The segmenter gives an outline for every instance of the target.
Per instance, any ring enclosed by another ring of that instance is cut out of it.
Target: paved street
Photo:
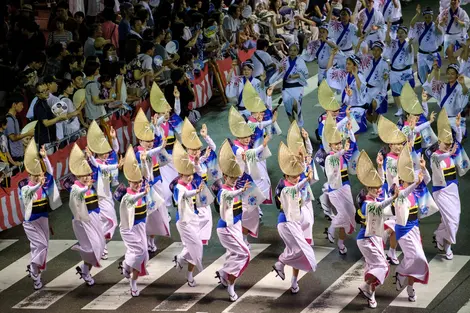
[[[114,311],[119,312],[148,312],[152,311],[169,312],[181,311],[190,312],[253,312],[300,313],[315,312],[332,313],[336,312],[439,313],[470,313],[470,213],[468,209],[470,201],[470,176],[459,178],[462,204],[461,222],[456,245],[452,248],[456,257],[450,262],[438,254],[432,243],[433,232],[440,221],[439,213],[423,220],[420,227],[425,251],[430,265],[430,284],[416,287],[418,299],[414,304],[407,301],[406,291],[401,294],[395,290],[392,277],[395,271],[393,265],[385,285],[379,288],[376,294],[378,306],[375,310],[367,309],[367,302],[359,296],[357,288],[363,279],[363,262],[353,234],[345,243],[348,249],[348,256],[340,256],[334,246],[328,243],[322,231],[330,224],[324,217],[319,204],[314,201],[315,219],[314,231],[315,253],[319,265],[316,272],[305,274],[299,281],[300,291],[296,296],[290,293],[290,270],[286,268],[286,280],[282,281],[271,272],[271,268],[284,247],[276,228],[278,210],[273,206],[262,206],[264,214],[259,239],[252,239],[252,259],[246,271],[236,284],[236,291],[240,299],[234,303],[229,302],[226,290],[218,286],[214,274],[223,261],[225,250],[221,247],[214,228],[211,243],[204,248],[204,271],[195,276],[198,287],[188,288],[184,273],[179,273],[173,268],[172,257],[182,249],[175,224],[171,223],[172,239],[162,238],[157,239],[158,251],[152,255],[148,267],[150,275],[138,280],[141,291],[140,298],[131,298],[127,281],[121,276],[117,267],[126,252],[118,230],[109,246],[109,259],[103,262],[103,268],[91,270],[97,284],[89,288],[75,274],[75,267],[80,261],[79,253],[69,249],[76,242],[71,226],[72,215],[68,206],[67,193],[63,194],[63,206],[52,213],[50,219],[54,232],[51,238],[47,268],[42,277],[45,288],[34,293],[31,279],[26,276],[26,266],[29,262],[29,246],[21,226],[0,233],[0,312],[40,312],[61,313]],[[222,106],[220,101],[211,101],[210,108],[203,110],[198,130],[203,123],[207,124],[210,135],[219,148],[224,139],[230,135],[227,119],[228,106]],[[316,150],[315,132],[318,117],[322,110],[317,101],[317,86],[316,65],[309,64],[311,78],[305,92],[303,108],[306,129],[310,134]],[[281,107],[278,123],[285,132],[268,143],[274,155],[267,161],[273,189],[281,177],[277,161],[277,148],[281,140],[285,141],[288,127],[287,117]],[[372,158],[381,147],[381,141],[367,133],[359,136],[359,148],[367,151]],[[320,197],[324,176],[318,168],[321,179],[312,189],[316,198]],[[414,4],[404,9],[405,21],[409,21],[414,13]],[[351,178],[354,197],[361,186],[355,176]],[[396,122],[395,108],[391,106],[387,117]],[[437,109],[437,103],[430,101],[430,111]],[[213,210],[214,226],[219,215]],[[470,153],[470,145],[467,140],[464,145]],[[277,105],[278,93],[273,103]]]

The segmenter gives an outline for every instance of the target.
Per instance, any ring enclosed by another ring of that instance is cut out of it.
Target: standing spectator
[[[61,43],[65,45],[66,45],[73,40],[73,36],[71,32],[66,30],[65,30],[64,26],[65,24],[65,20],[61,17],[57,17],[55,21],[56,26],[56,30],[49,33],[47,44],[49,46],[50,46],[55,43]]]
[[[25,20],[19,26],[22,33],[25,38],[21,42],[22,51],[45,51],[46,41],[44,35],[39,29],[39,25],[34,22],[35,21]]]
[[[46,149],[49,155],[54,152],[54,148],[49,144],[56,140],[56,123],[63,121],[69,118],[66,116],[68,115],[54,116],[48,103],[49,90],[46,83],[39,83],[36,87],[36,91],[37,99],[34,109],[33,120],[39,121],[38,122],[35,128],[35,139],[38,145],[46,145]]]
[[[62,65],[60,73],[58,77],[61,79],[64,78],[70,80],[71,80],[71,73],[78,70],[78,62],[76,57],[71,55],[66,55],[68,56],[65,56],[61,63]]]
[[[89,31],[85,21],[85,16],[83,12],[81,11],[79,11],[74,14],[74,18],[78,25],[78,41],[82,43],[82,45],[85,43],[88,37]]]
[[[104,7],[104,5],[102,1],[100,0],[88,0],[87,13],[87,22],[90,23],[94,23],[96,22],[96,18],[99,13],[103,11]]]
[[[78,32],[79,26],[76,20],[72,18],[69,17],[69,12],[68,3],[65,1],[58,4],[56,13],[58,18],[63,20],[64,24],[64,29],[67,31],[71,32],[73,36],[73,40],[78,40],[78,36],[79,36]],[[50,30],[51,31],[57,30],[55,28]],[[54,23],[53,26],[56,26],[56,23]]]
[[[10,166],[20,166],[21,162],[13,160],[13,159],[9,152],[8,145],[8,138],[6,134],[7,124],[7,120],[5,116],[0,116],[0,162],[8,164]]]
[[[84,54],[85,58],[96,55],[95,41],[98,37],[102,37],[102,32],[101,25],[99,24],[93,24],[90,29],[89,34],[89,36],[84,45]]]
[[[49,106],[50,108],[55,103],[60,100],[56,97],[55,97],[53,93],[57,92],[58,87],[56,81],[55,77],[51,76],[46,76],[41,83],[46,85],[47,89],[47,94],[46,99]],[[30,106],[26,115],[27,119],[32,120],[34,120],[34,112],[35,106],[39,98],[37,95],[37,88],[35,88],[36,90],[36,96],[31,102]]]
[[[83,57],[84,53],[83,48],[83,44],[77,41],[73,41],[67,44],[67,51],[73,56]]]
[[[7,126],[4,134],[8,137],[8,142],[9,152],[13,161],[19,163],[23,160],[24,156],[24,151],[23,144],[21,140],[25,138],[34,136],[34,130],[24,134],[21,134],[21,127],[19,122],[17,116],[23,109],[23,104],[24,98],[19,94],[12,94],[7,100],[7,108],[9,108],[7,115],[6,114]],[[17,163],[12,165],[18,165]]]
[[[151,89],[152,84],[154,75],[153,66],[153,58],[155,49],[155,45],[150,41],[144,41],[142,45],[141,51],[142,53],[138,55],[138,59],[139,59],[141,63],[141,67],[144,72],[149,73],[145,76],[144,83],[145,81],[145,86],[147,89]]]
[[[119,48],[119,33],[118,26],[116,23],[116,14],[115,14],[113,9],[111,8],[107,8],[104,10],[102,15],[105,21],[102,24],[102,34],[104,39],[109,40],[113,44],[115,48]]]
[[[156,25],[155,24],[153,16],[153,13],[151,8],[149,4],[149,0],[143,0],[139,2],[141,3],[139,4],[143,5],[143,6],[148,13],[149,15],[149,17],[147,21],[147,26],[151,28],[152,28]]]
[[[84,120],[81,112],[85,105],[85,99],[80,103],[76,107],[76,104],[72,102],[71,98],[74,92],[74,86],[71,80],[65,79],[60,83],[59,90],[60,95],[59,100],[67,104],[68,113],[70,114],[70,118],[64,122],[64,136],[69,136],[77,132],[80,128],[80,122],[83,126],[87,126]],[[78,134],[75,138],[72,138],[69,140],[74,141],[78,139]]]
[[[224,33],[225,37],[229,40],[229,42],[233,44],[237,44],[238,33],[240,29],[240,22],[239,18],[241,13],[239,6],[235,4],[234,4],[229,7],[228,13],[229,14],[224,17],[223,24]]]
[[[24,71],[31,69],[34,71],[34,79],[30,82],[34,85],[31,86],[35,86],[38,82],[38,73],[41,73],[41,71],[46,61],[46,56],[41,52],[33,52],[27,57],[28,59],[28,64],[25,66]]]
[[[127,40],[134,39],[138,40],[140,45],[142,43],[143,39],[141,35],[141,32],[143,28],[142,20],[136,17],[133,17],[130,22],[131,28],[130,32],[127,37]]]
[[[118,27],[119,43],[119,54],[122,58],[125,52],[125,43],[129,34],[131,30],[130,21],[134,14],[134,9],[132,5],[130,3],[124,2],[120,7],[120,12],[122,17],[121,22],[120,22]]]
[[[155,42],[154,56],[159,56],[163,59],[162,66],[163,71],[158,78],[159,84],[165,86],[170,80],[170,76],[171,72],[169,68],[175,68],[174,62],[179,61],[179,56],[176,52],[171,59],[169,56],[163,44],[164,39],[167,33],[162,29],[158,29],[155,31],[155,35],[154,44]]]
[[[90,61],[85,64],[84,72],[86,77],[84,84],[84,86],[86,93],[86,97],[85,112],[87,120],[89,121],[98,119],[106,115],[105,104],[109,103],[113,101],[112,99],[107,99],[103,100],[99,99],[100,88],[100,84],[96,79],[99,73],[100,66],[98,62],[94,61]]]
[[[126,48],[126,57],[125,59],[128,64],[127,69],[127,73],[125,77],[128,88],[128,95],[132,96],[141,97],[145,88],[143,84],[143,80],[148,72],[144,72],[142,68],[142,64],[137,55],[141,52],[139,41],[132,39],[127,42]]]
[[[275,73],[276,66],[270,54],[266,53],[269,47],[269,41],[262,38],[257,40],[257,49],[254,53],[252,59],[254,67],[253,73],[253,77],[258,78],[264,73],[266,74],[266,82],[269,82],[269,78]]]
[[[54,76],[58,75],[61,69],[61,62],[66,53],[65,54],[66,51],[64,47],[61,43],[55,43],[48,47],[47,52],[47,56],[48,56],[44,70],[43,75],[46,76]]]
[[[194,101],[195,99],[192,85],[190,81],[187,77],[185,73],[181,68],[176,68],[171,73],[171,79],[173,83],[170,84],[165,87],[164,94],[167,101],[176,113],[184,120],[184,118],[189,116],[189,103]],[[173,94],[175,85],[180,93],[180,112],[176,112],[174,104],[175,104],[175,98]]]
[[[79,89],[82,89],[83,87],[83,72],[79,71],[76,71],[71,74],[71,80],[74,88],[74,92]]]

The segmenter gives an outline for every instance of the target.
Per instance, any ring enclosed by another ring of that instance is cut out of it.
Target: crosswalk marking
[[[174,256],[178,254],[182,249],[183,247],[181,242],[175,242],[151,259],[148,261],[147,268],[149,275],[141,277],[137,280],[138,287],[141,291],[150,284],[158,279],[175,266],[172,261]],[[81,309],[86,310],[115,310],[131,299],[130,288],[128,279],[124,278],[119,282]]]
[[[26,268],[30,263],[30,254],[28,253],[7,267],[0,271],[0,292],[5,290],[23,278],[27,276]],[[72,246],[77,241],[73,240],[51,240],[49,243],[49,247],[48,251],[47,262],[53,259]]]
[[[470,260],[470,256],[454,255],[453,260],[447,260],[441,255],[436,255],[429,263],[430,278],[428,285],[416,284],[414,286],[418,299],[416,302],[412,302],[408,301],[408,297],[406,289],[389,305],[391,306],[409,307],[418,308],[426,308],[432,301],[446,286],[465,265]]]
[[[458,313],[470,313],[470,300],[457,312]]]
[[[5,249],[19,240],[15,239],[3,239],[5,240],[0,240],[0,251],[4,250]]]
[[[246,292],[235,302],[225,309],[223,313],[235,312],[233,309],[238,305],[242,304],[244,299],[253,299],[256,301],[257,297],[268,298],[273,301],[281,296],[285,291],[290,290],[292,273],[291,267],[287,266],[285,268],[285,280],[281,280],[273,271],[269,273]],[[316,259],[318,263],[330,253],[336,249],[329,247],[319,247],[315,246],[314,249]],[[298,280],[308,273],[300,270]]]
[[[222,267],[226,257],[223,255],[197,275],[196,274],[195,279],[197,284],[195,288],[190,287],[186,284],[180,288],[172,295],[157,306],[153,311],[187,311],[206,295],[208,294],[218,286],[218,281],[215,277],[215,272]],[[269,244],[251,244],[250,257],[252,259],[269,247]]]
[[[311,313],[315,312],[322,313],[340,313],[359,293],[358,287],[364,282],[364,267],[365,263],[363,258],[357,262],[331,285],[319,296],[304,309],[301,313]],[[402,252],[397,252],[398,257]]]
[[[35,292],[13,307],[19,309],[46,309],[66,295],[84,283],[84,282],[76,273],[76,267],[84,263],[80,262],[49,283],[42,289]],[[108,260],[101,260],[101,267],[99,268],[94,267],[91,271],[92,275],[96,275],[103,270],[114,263],[124,255],[126,249],[124,243],[121,241],[112,241],[108,243],[108,252],[109,250]],[[116,267],[116,274],[119,273]]]

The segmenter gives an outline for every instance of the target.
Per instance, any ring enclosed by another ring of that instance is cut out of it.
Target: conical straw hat
[[[265,104],[249,80],[247,80],[244,86],[243,90],[242,99],[245,106],[247,110],[253,113],[265,112],[266,108]]]
[[[154,82],[151,89],[150,96],[150,102],[153,109],[156,113],[165,113],[170,112],[171,108],[159,86]]]
[[[438,140],[446,144],[452,144],[453,142],[452,130],[451,128],[449,119],[445,108],[442,108],[440,112],[439,113],[437,120]]]
[[[138,112],[134,121],[134,132],[137,139],[145,141],[153,141],[155,137],[154,134],[153,126],[151,125],[141,107]]]
[[[24,157],[24,165],[26,170],[29,174],[34,176],[38,176],[44,173],[45,171],[45,166],[41,157],[38,151],[36,143],[34,138],[32,138],[27,147],[25,150]]]
[[[243,173],[240,167],[236,161],[236,157],[234,154],[230,144],[228,140],[225,140],[220,149],[218,158],[219,162],[219,166],[223,174],[227,175],[229,177],[240,177]]]
[[[109,153],[112,149],[106,137],[94,119],[90,125],[87,132],[87,146],[93,153],[102,154]]]
[[[295,153],[291,150],[281,141],[279,148],[278,155],[278,162],[281,170],[285,175],[292,176],[297,176],[305,171],[305,165],[299,154]]]
[[[186,117],[183,123],[181,134],[182,144],[187,148],[197,150],[195,149],[199,149],[202,147],[202,143],[198,136],[196,129],[194,127],[187,117]]]
[[[383,183],[373,163],[367,153],[363,149],[359,156],[357,163],[357,176],[359,180],[364,186],[369,187],[373,187],[377,188],[382,187]]]
[[[405,182],[410,183],[414,183],[415,179],[415,175],[414,170],[413,163],[411,155],[409,146],[407,144],[404,149],[402,151],[399,157],[397,166],[398,168],[398,173],[399,179],[403,180]]]
[[[334,92],[327,83],[325,78],[320,85],[318,89],[318,97],[320,105],[326,110],[329,111],[336,111],[340,109],[340,105],[337,100]]]
[[[176,140],[174,146],[172,154],[174,166],[178,173],[184,175],[190,175],[194,174],[195,170],[194,165],[189,158],[188,154],[184,148],[178,140]]]
[[[332,115],[328,114],[325,124],[323,132],[323,136],[325,136],[326,141],[330,144],[338,143],[342,141],[342,136],[340,131],[338,130],[336,122],[332,116]]]
[[[129,145],[124,158],[124,162],[123,169],[124,175],[128,181],[133,182],[140,182],[142,179],[142,173],[138,162],[132,145]]]
[[[403,133],[397,126],[396,124],[386,118],[380,114],[378,122],[378,133],[380,138],[384,143],[389,144],[400,144],[406,142],[407,140],[406,136]]]
[[[229,114],[228,121],[229,119],[229,126],[230,130],[235,137],[240,138],[250,137],[253,133],[253,131],[246,122],[242,115],[240,114],[236,108],[232,106],[230,109]]]
[[[78,177],[83,176],[91,175],[93,171],[92,170],[84,153],[76,143],[75,143],[71,151],[69,158],[69,168],[71,173]]]
[[[404,111],[410,114],[417,115],[421,115],[424,111],[421,105],[415,92],[409,83],[410,82],[406,82],[402,89],[400,99],[401,104]]]
[[[287,138],[287,144],[290,150],[294,152],[299,152],[299,149],[301,149],[302,153],[306,154],[306,150],[305,146],[304,139],[301,134],[301,132],[297,122],[294,120],[291,124],[288,131]]]

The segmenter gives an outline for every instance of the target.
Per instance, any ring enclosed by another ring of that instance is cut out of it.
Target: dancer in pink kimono
[[[468,169],[468,164],[464,164],[461,157],[463,149],[461,142],[462,138],[461,127],[457,128],[454,141],[453,134],[447,114],[445,109],[442,109],[437,120],[439,145],[438,149],[431,155],[431,161],[433,188],[433,196],[439,208],[441,216],[441,222],[434,234],[434,241],[438,249],[445,252],[446,259],[453,260],[453,254],[451,245],[456,243],[456,239],[460,220],[461,207],[457,175],[462,176]],[[460,122],[460,113],[456,118],[457,126]]]
[[[202,183],[207,186],[208,179],[216,180],[221,178],[221,174],[217,164],[216,145],[208,134],[207,126],[203,123],[200,133],[208,145],[203,151],[201,151],[202,143],[198,136],[196,130],[189,120],[186,118],[183,123],[181,136],[183,145],[186,149],[190,160],[195,168],[195,172],[193,176],[193,182],[198,186]],[[197,207],[198,215],[200,222],[200,236],[204,245],[207,245],[211,237],[212,231],[212,215],[210,203],[207,202],[207,198],[205,198],[205,205],[199,204]]]
[[[302,151],[297,154],[292,151],[282,142],[281,142],[278,154],[278,160],[281,170],[284,174],[284,178],[279,183],[276,189],[276,202],[280,212],[278,218],[278,223],[277,227],[279,234],[286,246],[283,252],[279,257],[277,262],[273,265],[273,269],[282,280],[286,279],[284,269],[285,265],[291,266],[293,270],[291,281],[291,294],[299,293],[298,276],[300,270],[307,271],[315,271],[317,264],[313,249],[305,239],[301,224],[302,218],[301,212],[302,196],[301,190],[308,185],[309,180],[313,179],[313,171],[310,170],[305,178],[301,179],[301,175],[305,171],[304,155]]]
[[[73,246],[72,250],[78,251],[83,261],[83,265],[76,267],[77,272],[89,287],[95,283],[90,273],[92,266],[101,267],[100,261],[105,249],[105,237],[100,216],[100,210],[97,192],[93,186],[92,175],[93,171],[89,165],[85,155],[76,143],[72,149],[69,159],[69,166],[71,173],[77,177],[70,194],[69,206],[73,214],[73,219],[72,224],[74,233],[78,241],[78,245]]]
[[[223,267],[216,272],[216,276],[219,280],[221,285],[227,289],[230,301],[235,301],[239,298],[234,289],[236,279],[240,277],[247,267],[250,260],[250,251],[244,239],[242,231],[242,198],[246,192],[250,189],[250,183],[247,179],[241,189],[236,187],[237,180],[244,174],[238,163],[236,157],[228,140],[226,140],[221,147],[219,154],[219,165],[224,177],[224,183],[218,192],[217,196],[217,200],[220,206],[220,218],[217,224],[217,233],[219,240],[223,247],[227,250],[226,257]]]
[[[398,160],[398,176],[400,181],[399,194],[394,204],[396,219],[396,224],[395,229],[397,238],[404,255],[402,262],[396,267],[396,290],[403,290],[406,286],[409,302],[415,302],[417,298],[413,285],[417,283],[427,284],[429,279],[429,266],[425,255],[423,249],[419,227],[418,213],[419,209],[418,200],[413,191],[423,181],[424,177],[422,170],[418,175],[418,179],[415,178],[415,172],[409,146],[407,144],[402,151]]]
[[[130,290],[132,297],[140,296],[140,292],[137,286],[137,280],[139,276],[145,276],[149,274],[146,268],[149,257],[147,250],[146,220],[148,215],[154,212],[149,212],[147,197],[151,189],[150,185],[146,184],[143,191],[143,176],[132,145],[130,145],[125,155],[123,169],[125,178],[130,182],[126,193],[122,198],[120,206],[120,233],[126,247],[126,251],[124,259],[119,265],[122,274],[129,280],[130,286]]]
[[[100,215],[102,222],[105,238],[107,242],[111,240],[118,225],[117,218],[113,197],[111,190],[112,172],[122,166],[122,159],[118,165],[117,158],[117,153],[119,150],[119,144],[116,138],[115,130],[111,127],[110,133],[112,140],[113,147],[109,144],[108,140],[95,121],[92,121],[87,132],[87,145],[86,154],[92,168],[93,172],[92,178],[95,184],[94,186],[97,191],[98,197],[98,202],[100,209]],[[101,258],[106,260],[108,257],[107,245]]]
[[[187,263],[187,282],[189,287],[195,287],[196,283],[193,277],[193,273],[196,266],[199,271],[203,270],[202,260],[203,254],[203,246],[200,234],[200,221],[197,209],[197,197],[206,185],[201,181],[197,187],[193,182],[193,177],[195,170],[194,165],[190,160],[188,154],[179,142],[176,140],[173,151],[173,163],[179,174],[178,182],[174,189],[173,194],[174,200],[177,205],[176,224],[183,246],[182,252],[174,257],[175,266],[180,272]]]
[[[330,227],[324,230],[328,240],[333,244],[335,240],[335,230],[339,227],[339,238],[337,244],[340,254],[344,256],[347,252],[347,247],[343,244],[347,234],[352,234],[355,229],[355,208],[352,196],[348,173],[348,162],[344,154],[350,150],[350,143],[347,141],[343,148],[341,132],[338,129],[332,115],[328,115],[323,133],[331,151],[325,160],[325,172],[328,182],[328,197],[331,203],[337,211],[336,215],[332,217],[332,221]],[[351,132],[350,122],[348,127],[350,134],[350,140],[355,141],[354,136]]]
[[[24,207],[24,219],[23,226],[26,235],[30,243],[31,255],[31,261],[27,268],[29,275],[33,281],[33,286],[35,290],[41,289],[43,285],[41,279],[41,273],[46,270],[46,264],[49,242],[49,224],[48,215],[50,210],[54,210],[62,205],[58,190],[53,177],[53,170],[43,146],[38,154],[38,151],[34,137],[28,145],[25,151],[24,162],[25,168],[29,175],[28,184],[21,188],[21,197]]]
[[[381,177],[375,168],[367,153],[363,150],[359,157],[357,168],[357,174],[359,181],[367,188],[367,193],[356,213],[356,220],[361,226],[357,236],[357,244],[365,260],[365,268],[364,283],[359,287],[360,293],[367,299],[369,308],[377,308],[377,303],[375,296],[375,291],[378,286],[383,284],[389,273],[389,267],[384,250],[384,244],[382,239],[383,227],[383,212],[392,202],[398,196],[397,187],[393,187],[394,196],[382,201],[377,200],[381,192],[382,184]]]
[[[157,247],[155,243],[155,236],[159,236],[170,237],[170,231],[167,207],[163,198],[165,194],[165,187],[163,186],[160,169],[159,153],[164,150],[165,144],[165,140],[160,145],[154,148],[154,142],[155,136],[154,131],[154,127],[147,119],[142,109],[139,109],[134,122],[134,133],[139,142],[139,146],[137,148],[136,157],[142,169],[142,173],[144,178],[144,185],[148,183],[151,187],[151,191],[147,200],[148,205],[157,209],[156,213],[149,216],[146,221],[146,225],[148,250],[153,253],[157,251]]]

